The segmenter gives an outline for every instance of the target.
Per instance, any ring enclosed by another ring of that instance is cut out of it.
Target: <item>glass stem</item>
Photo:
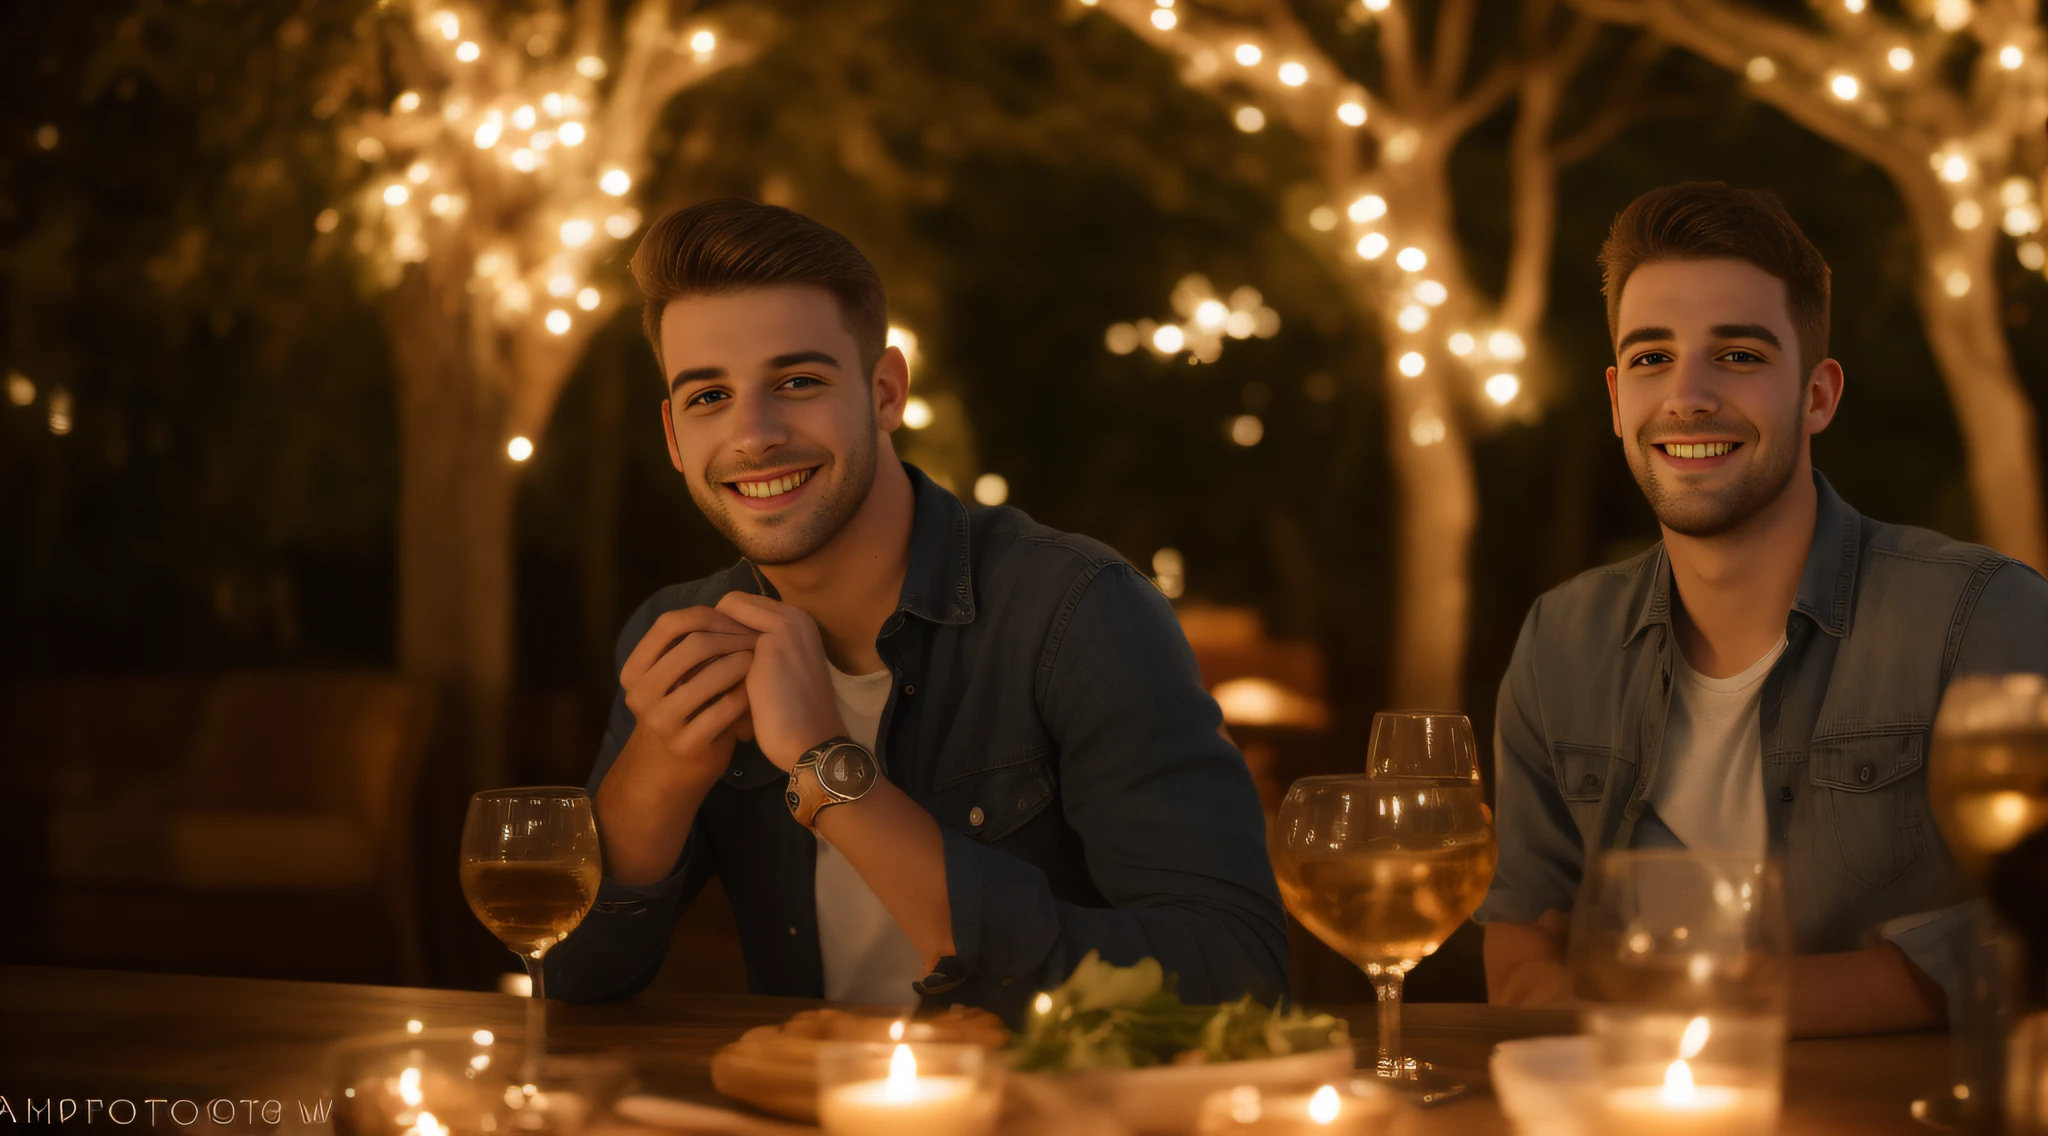
[[[546,1014],[543,960],[541,956],[522,953],[521,957],[530,978],[531,990],[526,1013],[526,1041],[522,1080],[529,1085],[537,1080],[542,1057],[546,1046]]]
[[[1370,977],[1376,993],[1378,1012],[1377,1034],[1379,1075],[1386,1077],[1401,1078],[1406,1075],[1404,1050],[1401,1028],[1401,1007],[1405,972],[1388,969]]]

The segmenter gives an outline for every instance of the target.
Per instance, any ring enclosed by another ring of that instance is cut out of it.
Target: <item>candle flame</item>
[[[1710,1026],[1707,1018],[1703,1016],[1693,1017],[1686,1027],[1681,1042],[1680,1058],[1689,1060],[1697,1057],[1707,1041],[1710,1033]]]
[[[889,1037],[891,1041],[899,1042],[903,1039],[905,1028],[905,1024],[902,1020],[898,1020],[891,1023],[889,1030]]]
[[[1340,1101],[1334,1086],[1325,1084],[1314,1093],[1308,1105],[1309,1118],[1318,1125],[1330,1125],[1340,1114]]]
[[[423,1102],[423,1095],[420,1088],[421,1073],[417,1067],[408,1067],[402,1071],[398,1081],[398,1092],[403,1102],[408,1106],[417,1107]]]
[[[888,1081],[891,1086],[906,1086],[917,1077],[917,1064],[909,1045],[900,1043],[895,1046],[890,1062]]]
[[[1694,1104],[1696,1095],[1695,1086],[1687,1060],[1682,1058],[1674,1061],[1668,1066],[1661,1094],[1661,1102],[1668,1106],[1684,1106]]]

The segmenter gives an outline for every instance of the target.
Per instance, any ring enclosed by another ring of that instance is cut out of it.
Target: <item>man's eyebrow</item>
[[[1675,338],[1673,331],[1667,327],[1650,326],[1633,329],[1622,337],[1617,345],[1617,350],[1624,349],[1638,342]]]
[[[720,367],[701,367],[678,372],[670,381],[670,389],[672,394],[683,385],[690,382],[716,379],[725,377],[726,371]]]
[[[806,350],[773,357],[768,364],[769,369],[776,370],[808,363],[822,364],[837,369],[842,366],[835,357],[823,351],[815,350]]]
[[[1753,339],[1766,343],[1775,348],[1783,346],[1777,336],[1767,326],[1756,324],[1727,324],[1713,326],[1710,330],[1714,337],[1720,339],[1734,339],[1738,338]]]

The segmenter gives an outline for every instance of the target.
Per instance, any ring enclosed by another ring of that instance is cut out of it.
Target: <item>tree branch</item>
[[[1433,60],[1430,81],[1433,102],[1439,106],[1451,104],[1458,96],[1463,84],[1465,66],[1469,57],[1475,22],[1475,6],[1472,0],[1444,0],[1436,25]]]
[[[1504,60],[1496,65],[1484,79],[1437,120],[1435,126],[1451,139],[1460,137],[1496,112],[1516,91],[1521,81],[1523,67],[1518,63]]]

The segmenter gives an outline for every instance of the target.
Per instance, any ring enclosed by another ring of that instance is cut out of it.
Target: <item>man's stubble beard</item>
[[[1797,470],[1800,449],[1795,443],[1763,449],[1760,434],[1745,444],[1756,449],[1755,457],[1734,483],[1719,491],[1668,491],[1659,479],[1647,425],[1638,431],[1635,448],[1628,453],[1630,468],[1660,524],[1674,532],[1694,538],[1712,538],[1728,532],[1750,520],[1781,495]],[[1785,438],[1789,441],[1800,437],[1804,413],[1796,406]]]
[[[721,491],[721,484],[707,479],[702,491],[692,482],[689,490],[706,519],[748,560],[758,565],[782,565],[800,562],[823,548],[849,524],[865,501],[873,485],[879,450],[870,410],[870,429],[863,431],[843,462],[830,462],[812,476],[815,482],[830,469],[838,474],[827,484],[817,486],[823,495],[803,518],[774,516],[763,518],[759,527],[746,526],[735,515]]]

